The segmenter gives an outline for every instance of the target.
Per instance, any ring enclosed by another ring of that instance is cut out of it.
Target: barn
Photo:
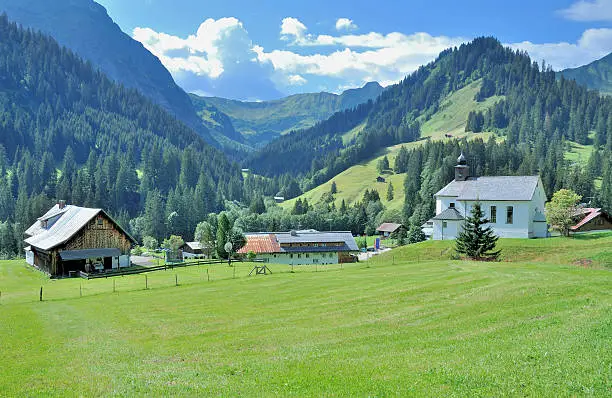
[[[93,272],[100,272],[130,266],[130,250],[136,241],[102,209],[96,209],[67,205],[64,201],[60,201],[25,231],[26,237],[26,259],[28,263],[53,276],[65,276],[78,271]]]

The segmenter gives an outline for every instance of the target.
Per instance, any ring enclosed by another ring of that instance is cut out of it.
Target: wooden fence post
[[[206,268],[207,277],[207,281],[210,282],[209,269],[210,268]]]
[[[42,303],[43,299],[43,287],[41,286],[40,290],[39,301],[41,301]]]
[[[145,275],[145,290],[149,289],[148,288],[148,278],[146,274]]]
[[[80,285],[79,294],[80,292],[80,296],[82,299],[82,282]]]
[[[175,272],[175,286],[178,286],[178,276]]]
[[[116,287],[115,282],[117,281],[113,279],[113,293],[117,292],[116,291]]]
[[[234,264],[233,269],[233,279],[235,279],[236,275],[235,276],[236,272],[236,267]]]

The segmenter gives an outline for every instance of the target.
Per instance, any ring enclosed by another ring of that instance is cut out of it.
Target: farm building
[[[201,244],[203,243],[196,241],[192,242],[186,242],[182,247],[183,257],[206,257],[206,247]]]
[[[479,201],[485,217],[490,220],[489,224],[497,235],[504,238],[543,238],[548,236],[548,228],[544,214],[544,208],[546,196],[541,179],[537,176],[506,176],[484,177],[470,177],[469,170],[465,156],[461,154],[458,159],[455,168],[455,179],[434,195],[436,200],[436,216],[431,219],[433,223],[433,239],[438,240],[455,239],[461,230],[465,217],[470,214],[472,206]]]
[[[577,224],[569,228],[571,232],[582,232],[598,230],[612,230],[612,217],[600,208],[593,208],[583,207],[576,212],[575,219]]]
[[[407,229],[401,224],[395,223],[383,223],[375,230],[383,237],[388,237],[397,232],[398,232],[403,229]]]
[[[377,182],[384,183],[386,182],[386,179],[384,177],[380,176],[379,175],[376,179]]]
[[[80,271],[91,272],[107,270],[130,266],[130,250],[136,241],[103,210],[66,205],[64,201],[60,201],[25,231],[27,237],[25,241],[28,245],[25,250],[27,262],[52,276],[61,276]]]
[[[247,244],[237,252],[244,255],[250,252],[255,253],[257,259],[266,262],[293,265],[318,264],[333,264],[351,262],[355,261],[353,254],[359,251],[355,240],[350,232],[321,232],[313,230],[295,231],[277,233],[263,232],[246,234]]]

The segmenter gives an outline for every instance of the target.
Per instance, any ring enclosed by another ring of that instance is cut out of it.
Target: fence
[[[84,279],[92,279],[107,278],[111,277],[132,275],[157,271],[193,266],[219,264],[225,264],[226,260],[199,260],[197,261],[192,261],[177,263],[172,263],[159,266],[143,267],[123,270],[120,268],[116,271],[114,270],[109,272],[97,273],[88,273],[80,271],[79,276]]]

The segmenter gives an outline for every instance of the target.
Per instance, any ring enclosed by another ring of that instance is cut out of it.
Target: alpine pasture
[[[2,335],[0,377],[1,395],[20,396],[112,395],[337,396],[463,396],[468,395],[501,396],[607,396],[612,388],[612,295],[612,233],[603,233],[543,240],[500,240],[504,256],[502,262],[480,263],[452,260],[452,241],[425,242],[397,249],[357,265],[301,268],[271,265],[272,275],[246,277],[253,264],[241,263],[234,269],[224,265],[185,268],[150,273],[146,276],[138,275],[86,281],[78,279],[50,280],[21,261],[0,261],[0,331]],[[39,287],[44,287],[43,302],[39,301]]]

